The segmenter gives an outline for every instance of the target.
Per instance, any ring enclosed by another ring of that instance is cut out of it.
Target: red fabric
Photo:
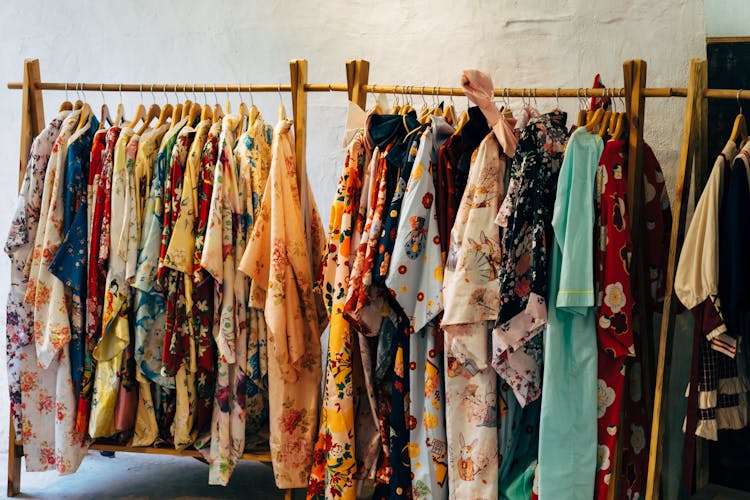
[[[624,173],[626,147],[624,141],[610,141],[606,145],[601,156],[597,178],[598,188],[597,206],[598,223],[595,227],[598,257],[596,280],[598,293],[596,314],[597,341],[599,350],[598,363],[598,463],[595,487],[595,498],[606,499],[615,457],[620,416],[624,395],[626,357],[635,355],[632,322],[633,301],[629,271],[632,243],[626,208],[627,182]]]

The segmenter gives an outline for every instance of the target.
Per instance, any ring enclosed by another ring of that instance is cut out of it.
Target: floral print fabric
[[[250,277],[265,293],[265,303],[253,303],[253,307],[264,307],[267,326],[270,444],[276,483],[279,488],[302,487],[307,485],[312,459],[320,380],[320,334],[327,324],[322,302],[313,294],[311,259],[319,262],[325,242],[322,227],[309,184],[298,186],[291,122],[282,120],[274,129],[272,162],[261,207],[239,269]],[[305,235],[302,213],[309,214],[311,234]],[[306,190],[308,206],[301,206],[300,189]]]
[[[32,249],[39,225],[41,207],[48,162],[66,114],[61,112],[34,140],[29,151],[28,160],[14,215],[4,249],[11,260],[11,283],[7,306],[6,326],[7,344],[8,382],[10,394],[10,412],[14,426],[9,432],[15,432],[17,442],[24,443],[23,406],[22,393],[29,395],[29,383],[23,392],[21,386],[22,360],[32,358],[31,367],[36,365],[35,345],[32,341],[34,323],[33,308],[24,299],[29,279],[29,266],[32,256]],[[26,459],[27,468],[37,461]],[[31,453],[39,448],[30,443]]]
[[[551,237],[550,225],[556,193],[557,178],[563,156],[567,134],[565,127],[566,113],[552,112],[531,119],[520,135],[511,167],[509,184],[506,197],[497,215],[497,223],[504,231],[501,245],[503,261],[498,271],[500,283],[500,310],[493,334],[492,364],[501,376],[513,389],[522,406],[538,398],[541,392],[541,338],[537,335],[546,325],[547,318],[546,301],[548,282],[548,243]]]

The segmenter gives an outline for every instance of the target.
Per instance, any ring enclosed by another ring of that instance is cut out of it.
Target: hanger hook
[[[66,81],[65,85],[65,89],[66,101],[69,101],[68,87],[68,83]]]
[[[166,84],[163,84],[162,87],[163,93],[165,97],[165,103],[168,104],[169,104],[168,94],[167,93],[166,88]]]
[[[739,108],[739,114],[741,115],[743,114],[743,110],[740,98],[740,95],[742,91],[742,89],[740,89],[737,91],[736,98]]]
[[[140,100],[142,104],[143,102],[143,97],[142,93],[143,89],[143,84],[140,84],[139,86]]]
[[[192,91],[194,100],[197,104],[198,100],[197,95],[195,88],[196,86],[194,82],[192,85]]]
[[[103,83],[100,83],[100,92],[102,99],[102,103],[105,104],[105,96],[103,92]]]
[[[119,86],[119,90],[120,104],[124,103],[123,102],[122,95],[122,85],[120,82]]]
[[[154,92],[154,84],[151,84],[150,92],[152,96],[152,99],[155,105],[156,101],[156,100]]]
[[[254,106],[254,99],[252,89],[252,84],[251,84],[249,85],[248,86],[248,90],[250,98],[251,105]]]
[[[280,101],[280,102],[283,106],[283,97],[281,91],[281,85],[279,82],[277,85],[277,90]]]
[[[216,92],[216,85],[213,85],[212,87],[213,93],[215,100],[215,104],[218,105],[218,98]]]
[[[87,100],[84,89],[84,84],[82,83],[80,84],[82,99],[85,104],[87,101]]]
[[[560,107],[559,97],[560,89],[559,86],[556,90],[555,96],[556,100],[556,106],[558,110]]]

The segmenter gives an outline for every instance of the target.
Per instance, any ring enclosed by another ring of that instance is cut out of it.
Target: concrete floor
[[[88,499],[95,498],[140,500],[163,499],[283,499],[283,494],[275,488],[271,467],[257,462],[241,462],[235,470],[228,487],[208,486],[208,466],[192,458],[137,454],[117,453],[115,458],[102,457],[98,452],[89,452],[78,471],[73,475],[60,476],[55,472],[33,473],[22,473],[21,494],[14,498],[55,499]],[[1,453],[0,458],[0,470],[7,471],[7,454]],[[294,499],[304,498],[304,490],[294,491]],[[0,490],[0,494],[5,494],[6,489],[4,484]]]

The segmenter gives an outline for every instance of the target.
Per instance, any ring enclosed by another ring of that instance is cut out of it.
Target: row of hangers
[[[602,106],[594,110],[582,107],[579,111],[576,127],[585,127],[588,133],[597,133],[603,138],[609,134],[610,140],[615,140],[619,139],[627,128],[627,116],[625,112],[617,112],[615,104],[615,98],[614,93],[605,88],[603,97],[609,97],[613,110],[605,110]],[[585,94],[584,99],[589,98]]]
[[[186,118],[192,125],[199,116],[201,121],[208,119],[215,123],[222,119],[225,115],[231,114],[231,103],[228,94],[224,108],[220,105],[216,96],[216,86],[213,87],[216,104],[212,107],[206,103],[204,85],[204,105],[198,104],[194,85],[193,92],[196,102],[191,101],[185,92],[184,103],[177,102],[174,106],[168,102],[162,106],[156,105],[153,85],[150,90],[155,102],[148,108],[142,103],[137,106],[131,120],[126,123],[122,98],[122,90],[120,90],[120,102],[117,106],[115,118],[111,117],[108,105],[106,104],[102,85],[100,89],[102,97],[102,102],[99,126],[100,131],[105,127],[105,122],[109,126],[125,126],[135,130],[139,123],[143,123],[135,132],[140,135],[150,128],[153,121],[158,120],[152,127],[157,128],[169,123],[173,127]],[[76,87],[75,90],[79,98],[72,103],[69,99],[67,85],[65,86],[66,98],[59,108],[60,111],[71,110],[82,110],[76,130],[81,129],[88,121],[93,112],[91,107],[86,101],[85,94]],[[239,90],[240,104],[238,110],[239,115],[248,119],[240,121],[240,127],[244,124],[251,125],[260,113],[253,101],[252,91],[250,95],[251,103],[249,107],[245,102],[242,94]],[[279,120],[286,120],[287,118],[279,84]],[[140,87],[141,101],[143,101],[143,86]],[[175,92],[178,101],[180,96]],[[168,101],[166,90],[164,94]]]

